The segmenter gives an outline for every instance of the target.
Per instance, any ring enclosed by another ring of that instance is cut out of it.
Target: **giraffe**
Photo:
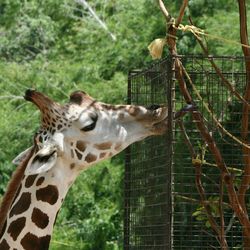
[[[168,108],[155,105],[148,108],[131,105],[112,105],[99,102],[82,91],[76,91],[71,94],[68,102],[63,105],[57,103],[42,93],[28,89],[23,97],[37,106],[41,113],[41,123],[40,128],[34,136],[32,146],[17,156],[12,162],[18,166],[9,183],[0,208],[0,250],[35,250],[48,249],[57,214],[70,187],[81,172],[99,161],[109,158],[120,152],[132,143],[143,139],[149,136],[163,134],[168,128]]]

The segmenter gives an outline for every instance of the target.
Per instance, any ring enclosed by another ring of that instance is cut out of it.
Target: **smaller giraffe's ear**
[[[57,158],[57,148],[55,145],[51,144],[47,144],[35,154],[32,156],[28,163],[25,171],[25,175],[30,175],[37,174],[48,171],[49,170],[55,165]]]
[[[18,165],[22,163],[22,162],[30,153],[33,148],[33,146],[29,148],[22,152],[16,157],[14,159],[12,162],[14,165]]]

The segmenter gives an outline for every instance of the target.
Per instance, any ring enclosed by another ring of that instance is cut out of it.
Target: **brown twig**
[[[212,214],[212,212],[210,208],[210,205],[206,202],[204,201],[207,201],[204,188],[203,187],[201,179],[202,173],[202,169],[201,171],[202,165],[202,164],[197,161],[194,163],[195,171],[195,178],[196,186],[200,196],[201,203],[204,208],[206,212],[207,217],[212,229],[214,230],[217,235],[218,235],[220,244],[223,250],[224,249],[228,249],[227,242],[225,238],[225,234],[224,233],[215,220]],[[223,231],[224,229],[224,218],[222,214],[221,221],[223,221]]]
[[[178,198],[185,201],[197,204],[200,204],[200,200],[195,199],[187,196],[179,195],[177,193],[176,198]],[[210,201],[206,200],[205,203],[207,204],[218,205],[218,201],[212,201],[214,200]],[[231,208],[230,204],[224,202],[223,205],[225,207],[229,209],[230,208]]]
[[[212,228],[218,235],[220,239],[220,243],[223,248],[223,249],[227,249],[227,244],[226,239],[224,233],[223,235],[221,234],[217,224],[212,215],[210,209],[211,208],[204,203],[206,199],[204,190],[200,179],[201,173],[201,166],[196,166],[196,185],[199,192],[200,193],[201,201],[207,213],[208,219]],[[177,77],[180,87],[182,91],[181,91],[185,99],[188,104],[194,103],[191,96],[188,91],[185,82],[184,77],[182,73],[182,67],[180,66],[180,62],[178,58],[174,58],[174,66]],[[176,42],[170,35],[167,40],[169,46],[169,50],[171,54],[171,55],[175,56],[177,55]],[[180,24],[184,14],[185,9],[187,6],[188,1],[184,0],[182,6],[181,10],[177,19],[178,21],[178,25]],[[203,121],[202,117],[199,115],[199,112],[193,112],[193,119],[194,121],[198,120]],[[176,36],[176,30],[171,27],[170,25],[168,32],[172,35]],[[204,126],[205,128],[204,123],[200,123]],[[210,136],[209,132],[206,134]],[[206,139],[205,142],[209,142]],[[210,141],[212,141],[211,139],[210,137]],[[176,27],[178,27],[177,24]]]
[[[177,122],[179,126],[181,131],[184,138],[184,141],[186,145],[187,145],[189,150],[192,157],[193,158],[197,157],[196,156],[195,150],[194,149],[187,134],[182,120],[177,120]]]
[[[240,145],[249,149],[250,149],[250,145],[249,145],[245,143],[241,140],[235,136],[233,135],[227,130],[225,128],[219,121],[214,114],[211,109],[210,109],[208,104],[204,102],[202,97],[192,81],[189,75],[184,67],[181,62],[180,62],[183,71],[189,83],[192,87],[199,100],[202,102],[205,108],[211,116],[211,117],[215,123],[217,127],[218,128],[219,128],[221,132],[225,134]]]
[[[201,37],[195,36],[197,40],[200,45],[200,46],[203,51],[204,55],[208,57],[208,59],[212,66],[215,70],[217,74],[220,78],[222,81],[222,82],[232,94],[233,95],[238,99],[244,103],[248,106],[250,106],[249,105],[245,98],[243,98],[241,94],[235,89],[232,83],[230,83],[230,81],[225,78],[220,69],[214,61],[212,57],[210,55],[209,57],[209,52],[207,47],[204,44],[200,38]],[[189,17],[189,22],[192,24],[190,25],[194,25],[194,24],[191,17]]]
[[[240,31],[241,43],[248,46],[249,47],[242,46],[243,53],[245,57],[249,57],[250,55],[249,42],[248,38],[247,21],[246,3],[245,0],[238,0],[240,19]]]
[[[219,238],[219,242],[223,242],[222,247],[222,249],[226,249],[228,248],[227,243],[225,237],[226,233],[225,232],[225,226],[223,208],[223,193],[224,195],[223,188],[223,175],[221,175],[220,183],[219,187],[220,191],[220,196],[218,204],[219,211],[220,217],[220,228],[219,226],[214,219],[210,208],[210,201],[209,203],[206,197],[205,192],[205,191],[203,187],[201,179],[202,173],[201,168],[203,164],[202,161],[193,161],[193,164],[195,168],[196,178],[195,178],[197,190],[198,190],[200,197],[200,202],[201,204],[204,208],[206,212],[208,220],[212,228],[218,236]],[[185,144],[188,146],[190,153],[194,159],[197,155],[187,134],[183,123],[182,120],[177,120],[177,122],[184,137]]]
[[[185,11],[186,8],[188,4],[188,0],[183,0],[182,6],[181,6],[180,10],[179,15],[175,23],[175,27],[176,25],[177,29],[180,24],[184,15]]]
[[[244,149],[243,147],[243,153],[244,169],[245,173],[243,176],[241,185],[239,189],[239,199],[242,206],[245,211],[246,211],[245,199],[245,194],[249,186],[250,180],[250,150]],[[246,13],[245,2],[244,0],[242,1],[238,1],[239,5],[240,19],[240,28],[241,42],[245,44],[248,44],[247,26],[246,19]],[[249,130],[248,126],[249,122],[249,110],[247,105],[243,104],[242,127],[241,133],[242,139],[243,141],[247,143],[248,141],[248,134]],[[247,81],[246,89],[245,94],[245,99],[249,101],[250,99],[250,77],[249,79],[250,69],[249,60],[248,61],[246,57],[246,63]],[[244,47],[242,47],[243,52],[245,57],[250,56],[250,50]]]
[[[225,235],[226,237],[225,230],[225,225],[224,216],[223,203],[223,199],[224,191],[223,193],[224,183],[224,178],[223,174],[221,174],[220,179],[220,186],[219,195],[220,193],[219,200],[219,207],[220,223],[220,239],[221,239],[225,240]],[[224,236],[224,239],[223,238]],[[227,247],[228,249],[228,246]]]
[[[250,223],[247,215],[244,211],[240,205],[233,183],[233,179],[230,173],[227,168],[220,152],[214,140],[210,134],[204,123],[202,116],[199,112],[196,111],[192,113],[193,117],[193,121],[194,121],[203,139],[207,144],[210,151],[213,155],[216,163],[218,167],[224,175],[224,179],[228,192],[230,203],[241,223],[246,229],[250,236]],[[180,62],[178,58],[175,59],[176,71],[176,77],[179,83],[181,91],[187,103],[192,103],[193,101],[191,96],[188,90],[184,79],[182,67]]]
[[[242,149],[243,154],[244,172],[238,194],[239,201],[245,213],[247,214],[247,210],[245,200],[245,196],[250,184],[250,150],[244,147]],[[238,0],[239,11],[240,25],[240,36],[242,44],[249,45],[248,35],[247,28],[247,22],[246,5],[245,0]],[[246,86],[244,98],[248,103],[250,100],[250,57],[249,59],[250,53],[250,49],[242,45],[242,50],[245,57],[246,79]],[[242,141],[248,144],[249,124],[249,106],[245,103],[243,103],[242,126],[241,133]],[[243,244],[245,249],[250,249],[250,234],[248,233],[246,228],[243,228],[244,244]]]
[[[250,236],[250,223],[247,216],[240,205],[236,191],[235,191],[232,178],[227,168],[219,150],[216,145],[214,140],[209,133],[205,125],[202,117],[200,113],[195,110],[192,115],[198,129],[203,139],[207,144],[210,150],[214,156],[216,163],[221,170],[224,175],[224,179],[226,186],[228,190],[229,199],[233,209],[237,215],[241,223],[246,229]],[[180,89],[185,99],[188,104],[193,103],[193,100],[187,88],[184,78],[182,66],[179,59],[175,57],[174,62],[176,77],[179,83]],[[169,50],[172,56],[176,56],[177,54],[176,48],[176,44],[175,40],[170,37],[168,39]],[[174,29],[170,27],[168,31],[171,35]]]
[[[226,186],[230,203],[231,206],[238,218],[244,229],[246,236],[250,238],[250,223],[247,215],[243,209],[239,201],[239,198],[235,190],[233,182],[233,178],[228,170],[226,165],[222,157],[221,153],[216,144],[213,137],[210,134],[207,128],[204,123],[204,120],[202,116],[199,111],[193,111],[192,114],[193,119],[199,131],[202,138],[207,145],[210,151],[214,157],[216,163],[218,167],[221,171],[221,174],[224,179],[225,186]],[[168,37],[167,42],[169,49],[170,53],[174,59],[174,67],[176,79],[178,80],[180,89],[183,96],[187,104],[194,103],[192,98],[187,87],[184,77],[184,72],[182,64],[177,56],[176,41],[173,37],[176,33],[176,29],[170,24],[167,32],[171,35]],[[220,243],[226,250],[226,244],[224,234],[221,238],[221,232],[219,235],[221,241]],[[183,10],[178,18],[179,22],[181,22],[184,13]],[[234,89],[231,91],[235,92]],[[243,101],[245,103],[247,103],[248,108],[248,103]],[[249,90],[250,93],[250,87]]]
[[[196,176],[195,180],[197,189],[200,195],[200,202],[202,206],[203,206],[205,210],[210,224],[213,230],[218,234],[219,234],[219,231],[218,226],[212,215],[209,205],[209,203],[206,198],[204,189],[202,185],[201,179],[202,173],[201,171],[202,161],[195,160],[197,161],[192,160],[193,164],[195,168]],[[184,138],[184,141],[187,146],[192,157],[192,159],[197,159],[197,155],[189,138],[187,133],[186,132],[183,122],[181,119],[179,119],[176,121],[180,128],[180,130]]]
[[[197,161],[193,164],[195,168],[195,180],[197,189],[199,193],[201,199],[201,203],[204,208],[206,211],[207,216],[211,226],[218,235],[219,235],[219,228],[217,222],[214,220],[209,204],[206,202],[207,200],[204,189],[202,185],[201,178],[202,174],[201,167],[202,169],[202,164]]]

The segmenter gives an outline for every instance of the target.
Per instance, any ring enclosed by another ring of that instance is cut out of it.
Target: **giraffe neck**
[[[76,178],[76,174],[70,170],[70,166],[66,166],[59,163],[60,165],[45,173],[35,175],[25,176],[22,181],[17,194],[9,210],[4,227],[0,236],[0,250],[11,249],[25,250],[44,249],[42,250],[48,249],[53,229],[57,214],[67,193],[69,188],[75,179]]]

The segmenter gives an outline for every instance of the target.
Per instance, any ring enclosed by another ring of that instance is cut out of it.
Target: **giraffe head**
[[[31,158],[25,171],[26,175],[45,172],[54,167],[59,158],[65,163],[68,163],[71,169],[75,169],[82,170],[93,164],[117,154],[133,142],[138,141],[148,136],[163,134],[167,129],[167,108],[155,105],[147,108],[141,106],[127,105],[111,105],[99,102],[94,99],[84,92],[80,91],[76,91],[70,95],[69,102],[64,105],[60,105],[41,93],[34,90],[26,90],[25,99],[32,102],[38,107],[41,112],[41,126],[34,138],[34,143],[36,148],[36,152]],[[23,159],[29,151],[29,149],[19,155],[13,162],[16,163]]]
[[[8,186],[7,190],[0,207],[0,249],[26,249],[48,249],[53,227],[56,217],[69,188],[81,170],[85,170],[88,166],[110,157],[120,152],[130,144],[151,135],[163,134],[167,128],[167,108],[155,106],[148,108],[130,105],[109,105],[97,101],[85,93],[80,91],[72,93],[68,103],[60,105],[41,93],[33,90],[28,90],[25,95],[25,99],[35,104],[41,112],[41,125],[34,137],[34,145],[19,155],[13,162],[19,165]]]

